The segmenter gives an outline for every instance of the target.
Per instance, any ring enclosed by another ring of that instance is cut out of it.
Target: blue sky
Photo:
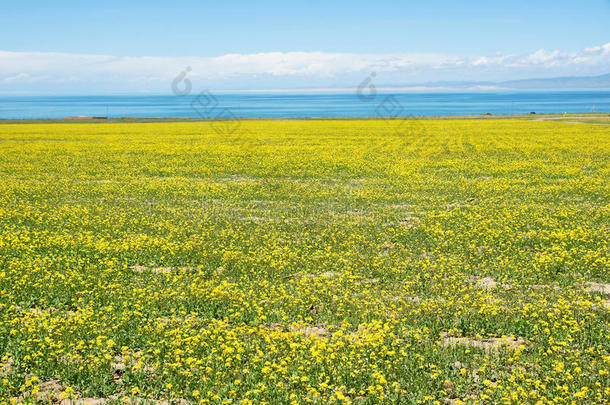
[[[388,85],[403,85],[433,81],[480,80],[494,81],[560,75],[590,75],[610,73],[610,47],[604,48],[610,41],[610,0],[572,1],[452,1],[430,0],[424,2],[388,1],[313,1],[301,2],[269,1],[103,1],[23,1],[3,2],[0,14],[0,92],[36,91],[83,92],[89,87],[92,91],[168,91],[167,80],[191,65],[191,77],[206,87],[232,89],[319,87],[355,87],[357,80],[372,71],[379,71],[379,80]]]

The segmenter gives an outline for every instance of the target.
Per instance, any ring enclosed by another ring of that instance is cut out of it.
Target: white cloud
[[[10,77],[6,77],[4,80],[5,83],[9,83],[23,81],[31,80],[33,78],[27,73],[22,72]]]
[[[112,91],[136,91],[167,92],[172,79],[188,66],[192,69],[188,75],[195,88],[262,88],[339,86],[356,87],[361,79],[373,71],[377,73],[379,81],[389,85],[442,80],[505,80],[532,77],[567,75],[596,75],[610,72],[610,43],[573,52],[540,50],[527,54],[480,56],[461,56],[421,53],[361,54],[311,52],[277,52],[250,54],[231,54],[215,57],[119,57],[106,55],[0,51],[0,90],[43,89],[58,91],[69,91],[79,89],[92,89]]]

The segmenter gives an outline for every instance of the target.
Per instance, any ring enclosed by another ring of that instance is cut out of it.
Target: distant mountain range
[[[610,74],[604,74],[606,75],[582,77],[561,77],[542,79],[513,80],[499,83],[503,87],[518,89],[545,89],[549,88],[560,89],[572,89],[576,88],[589,89],[606,89],[610,88]]]
[[[447,81],[439,82],[428,82],[417,86],[432,89],[436,88],[447,89],[518,89],[522,90],[549,89],[610,89],[610,74],[595,76],[586,76],[580,77],[576,76],[532,79],[513,80],[498,82],[475,82],[471,81],[467,82],[451,82]]]
[[[477,90],[482,91],[507,90],[610,90],[610,73],[597,76],[576,76],[545,78],[526,79],[502,81],[439,81],[398,85],[392,84],[380,84],[375,87],[377,91],[389,92],[406,91],[466,91]],[[254,90],[232,90],[228,92],[256,93],[261,92],[279,93],[302,92],[351,92],[358,89],[352,88],[327,87],[329,88],[298,88]]]

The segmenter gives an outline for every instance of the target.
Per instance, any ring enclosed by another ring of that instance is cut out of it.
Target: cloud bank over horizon
[[[500,81],[563,76],[592,76],[610,73],[610,43],[571,52],[555,50],[539,50],[531,53],[484,56],[464,56],[430,53],[363,54],[314,52],[276,52],[245,54],[228,54],[216,57],[134,57],[86,54],[0,51],[0,94],[36,93],[79,94],[108,93],[170,93],[172,80],[189,67],[186,77],[190,80],[194,91],[205,89],[222,90],[292,89],[301,88],[356,88],[370,73],[375,72],[377,85],[400,86],[443,81]]]

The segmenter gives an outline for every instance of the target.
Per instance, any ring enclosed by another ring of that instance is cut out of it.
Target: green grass
[[[218,403],[481,403],[607,403],[610,398],[608,282],[610,214],[610,133],[604,125],[530,120],[428,120],[397,122],[374,120],[243,121],[234,135],[218,134],[219,122],[64,123],[0,124],[0,364],[0,398],[6,401],[58,401],[69,396],[104,401]]]

